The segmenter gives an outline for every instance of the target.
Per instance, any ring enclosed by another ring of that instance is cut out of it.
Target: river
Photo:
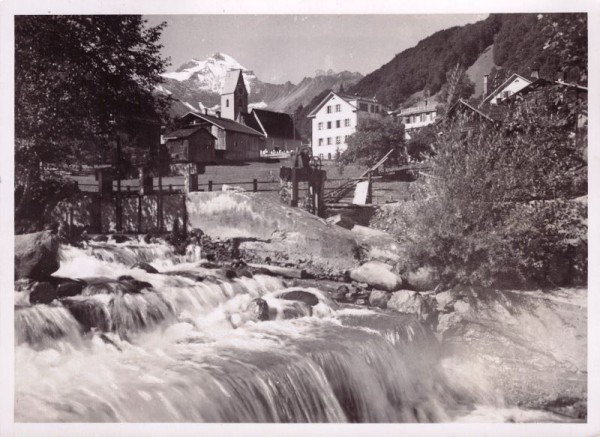
[[[199,251],[190,251],[184,256],[175,255],[167,245],[138,243],[95,243],[84,249],[61,246],[61,266],[54,276],[85,279],[89,284],[81,295],[48,305],[18,306],[15,313],[16,344],[15,421],[24,422],[444,422],[456,421],[503,422],[569,421],[565,417],[538,409],[519,408],[507,404],[504,394],[491,381],[485,366],[476,360],[466,360],[458,356],[427,328],[411,316],[361,306],[336,304],[326,293],[314,288],[300,289],[314,296],[317,305],[310,306],[282,298],[282,293],[292,290],[283,279],[264,275],[229,278],[219,270],[201,267]],[[259,296],[271,307],[271,321],[245,321],[245,308]],[[115,280],[125,274],[152,285],[152,290],[127,292]],[[162,273],[154,274],[129,267],[139,261],[150,262]]]

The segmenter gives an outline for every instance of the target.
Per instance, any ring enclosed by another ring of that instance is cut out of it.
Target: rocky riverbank
[[[557,289],[549,291],[519,291],[464,288],[440,290],[432,273],[423,269],[402,276],[397,273],[397,252],[393,239],[384,233],[342,229],[301,211],[284,208],[259,212],[260,207],[243,195],[229,195],[222,209],[212,205],[212,215],[205,228],[163,236],[85,236],[80,245],[96,252],[115,246],[124,248],[119,259],[111,259],[131,268],[114,278],[59,277],[54,273],[59,269],[61,253],[58,236],[49,232],[17,236],[15,242],[15,290],[16,318],[29,317],[22,309],[38,305],[59,305],[71,314],[85,330],[116,331],[126,338],[126,330],[121,331],[115,326],[155,326],[173,315],[167,304],[151,297],[156,291],[147,275],[161,275],[184,278],[188,281],[210,284],[233,284],[237,281],[267,275],[277,278],[286,288],[285,293],[275,296],[270,302],[257,298],[248,303],[245,310],[231,315],[230,322],[235,328],[249,320],[260,321],[311,316],[320,299],[350,308],[369,307],[385,313],[410,315],[435,334],[443,351],[441,364],[457,383],[476,368],[488,376],[486,381],[502,395],[507,405],[547,410],[576,420],[585,419],[587,412],[587,289]],[[232,208],[252,215],[252,226],[226,230],[227,222],[218,220],[219,214],[233,214]],[[130,300],[142,295],[153,300],[155,306],[142,310],[129,308],[126,318],[116,305],[131,305]],[[164,270],[154,261],[167,256],[192,265],[194,269]],[[97,295],[119,296],[108,309],[114,314],[104,315],[89,298]],[[34,342],[36,333],[24,331],[17,342]],[[146,257],[143,251],[158,248],[166,252]],[[66,333],[49,330],[43,336],[58,337]],[[324,295],[306,293],[307,289],[320,290]]]

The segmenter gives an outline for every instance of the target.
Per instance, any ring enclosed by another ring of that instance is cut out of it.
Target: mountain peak
[[[256,79],[253,72],[248,70],[232,57],[221,52],[216,52],[202,60],[194,58],[183,64],[174,72],[168,72],[161,75],[167,79],[171,79],[180,82],[189,82],[199,89],[219,93],[223,85],[225,76],[229,70],[242,70],[248,90]]]

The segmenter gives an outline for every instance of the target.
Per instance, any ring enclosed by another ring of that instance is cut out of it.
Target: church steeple
[[[242,114],[247,114],[248,96],[248,92],[245,85],[242,73],[242,70],[232,70],[226,73],[223,89],[221,93],[221,114],[223,118],[226,118],[241,122]]]

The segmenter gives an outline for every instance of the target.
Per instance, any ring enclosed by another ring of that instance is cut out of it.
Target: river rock
[[[458,299],[457,293],[452,290],[448,290],[436,294],[434,298],[434,302],[437,311],[443,313],[448,312],[453,310],[453,305]]]
[[[139,262],[132,266],[132,269],[140,269],[146,271],[147,273],[154,274],[158,274],[159,272],[158,270],[148,263],[144,262]]]
[[[319,303],[319,299],[313,294],[309,292],[302,290],[291,290],[289,291],[285,291],[273,296],[279,299],[298,301],[302,302],[310,306],[314,306]]]
[[[425,299],[417,292],[409,290],[401,290],[393,293],[387,304],[387,308],[395,310],[402,313],[415,315],[420,321],[427,321],[431,315],[431,310]]]
[[[82,291],[86,284],[84,281],[68,280],[69,281],[64,281],[58,284],[56,288],[57,297],[59,298],[70,297],[75,296],[81,294]]]
[[[92,238],[92,241],[97,242],[107,242],[108,240],[108,236],[100,234],[101,235],[97,235]]]
[[[260,298],[256,298],[251,301],[246,310],[251,320],[258,321],[262,321],[269,320],[269,307],[267,303],[264,299]]]
[[[371,287],[388,291],[394,291],[399,290],[402,286],[402,278],[391,271],[392,267],[384,263],[376,261],[370,261],[350,271],[350,276],[354,281],[367,283]]]
[[[382,308],[383,309],[387,308],[387,304],[391,297],[391,293],[383,290],[379,290],[375,289],[376,290],[372,290],[369,296],[369,305],[376,307]]]
[[[154,288],[150,283],[143,281],[138,280],[128,275],[123,275],[118,278],[119,283],[126,285],[122,289],[122,293],[128,293],[135,294],[140,293],[143,289],[151,290]]]
[[[336,290],[331,293],[332,298],[337,300],[341,299],[345,299],[345,295],[350,291],[348,287],[345,285],[340,285]]]
[[[128,236],[120,234],[116,234],[112,236],[112,237],[116,244],[117,243],[121,243],[126,242],[130,240]]]
[[[425,291],[434,290],[439,283],[439,277],[436,270],[428,266],[424,266],[410,272],[406,276],[406,281],[408,287],[417,291]]]
[[[59,247],[59,242],[57,236],[48,231],[34,233],[15,236],[15,279],[28,278],[42,280],[47,278],[60,267],[58,251]]]
[[[30,303],[35,304],[47,304],[53,301],[57,296],[56,288],[52,284],[48,282],[38,282],[33,285],[32,290],[29,296]]]

